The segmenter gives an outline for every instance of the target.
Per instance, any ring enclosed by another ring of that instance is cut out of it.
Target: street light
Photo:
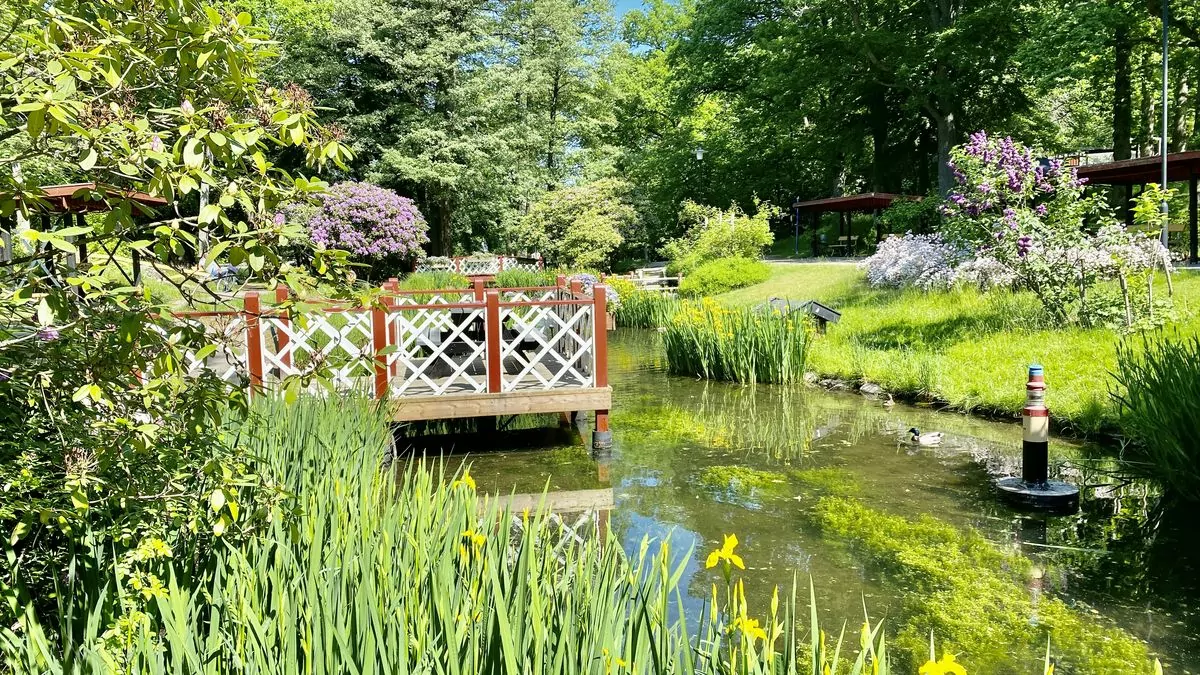
[[[702,161],[704,154],[704,149],[701,145],[697,145],[694,151],[695,156],[698,161]]]
[[[1169,100],[1168,83],[1168,70],[1169,48],[1168,36],[1169,24],[1169,0],[1162,0],[1162,130],[1160,142],[1160,150],[1162,165],[1162,174],[1161,179],[1164,196],[1160,206],[1162,217],[1161,243],[1166,248],[1168,244],[1169,222],[1169,205],[1165,195],[1168,185],[1168,160],[1167,156],[1168,142],[1168,104]]]

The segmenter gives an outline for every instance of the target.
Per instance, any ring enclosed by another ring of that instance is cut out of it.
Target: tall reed
[[[542,510],[511,514],[497,502],[477,495],[470,474],[446,475],[439,467],[403,466],[398,480],[382,466],[390,440],[386,417],[364,401],[303,401],[297,405],[259,404],[253,423],[235,432],[236,441],[286,499],[241,495],[237,526],[209,549],[185,551],[157,541],[136,556],[108,559],[105,544],[78,555],[65,576],[57,617],[37,617],[29,610],[18,625],[0,630],[8,672],[277,673],[614,673],[822,672],[820,663],[833,658],[814,637],[811,647],[799,647],[793,597],[758,616],[774,637],[764,638],[758,620],[751,622],[740,578],[727,574],[726,602],[699,618],[700,634],[688,633],[679,583],[688,559],[672,560],[666,542],[655,555],[646,541],[637,557],[628,560],[615,540],[565,538]],[[857,668],[883,658],[881,635],[874,632]]]
[[[495,275],[494,285],[500,288],[543,287],[555,285],[557,273],[552,270],[507,269],[499,272]]]
[[[796,315],[785,315],[777,311],[762,312],[747,308],[727,308],[708,298],[698,303],[685,303],[666,325],[663,341],[668,367],[671,373],[747,383],[752,382],[787,383],[802,381],[804,376],[809,330],[807,323]]]
[[[618,326],[632,328],[657,328],[667,325],[681,303],[675,296],[655,291],[633,290],[621,295],[620,305],[614,310],[614,317]]]
[[[1143,338],[1140,350],[1135,342],[1126,340],[1117,347],[1117,364],[1111,396],[1118,406],[1121,426],[1130,443],[1123,451],[1123,457],[1134,472],[1159,481],[1178,497],[1200,502],[1200,337],[1191,336],[1185,339]]]

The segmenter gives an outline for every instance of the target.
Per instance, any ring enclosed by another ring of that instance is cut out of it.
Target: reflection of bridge
[[[257,292],[245,293],[243,311],[179,312],[176,317],[206,331],[217,348],[189,354],[191,372],[208,371],[255,394],[284,388],[318,395],[325,389],[311,380],[314,373],[326,377],[336,391],[361,391],[379,400],[392,399],[396,421],[406,421],[596,410],[595,446],[607,448],[611,392],[607,377],[606,295],[604,285],[589,289],[560,277],[554,287],[487,288],[481,279],[470,289],[400,290],[395,280],[385,285],[377,303],[366,308],[327,301],[290,303],[287,288],[276,289],[274,305],[265,305]]]
[[[563,491],[544,493],[527,493],[495,497],[495,502],[502,508],[506,507],[512,515],[513,527],[519,530],[523,526],[520,514],[526,511],[536,511],[543,506],[551,521],[560,527],[561,535],[559,546],[571,543],[581,543],[592,536],[603,543],[607,536],[611,512],[615,507],[614,489],[610,488]]]

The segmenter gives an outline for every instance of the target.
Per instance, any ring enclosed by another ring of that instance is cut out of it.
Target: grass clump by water
[[[614,312],[614,317],[619,327],[650,329],[666,326],[678,309],[680,302],[675,296],[661,292],[630,289],[627,293],[618,288],[621,300]]]
[[[762,312],[747,308],[728,308],[708,299],[698,303],[685,303],[666,325],[663,342],[668,368],[673,374],[690,375],[711,379],[741,382],[791,383],[803,381],[809,330],[805,321],[795,316],[787,316],[775,311]]]
[[[506,269],[497,273],[494,279],[494,286],[502,288],[543,287],[556,285],[557,272],[549,270]]]
[[[466,276],[452,271],[429,271],[409,274],[400,280],[399,285],[402,290],[430,290],[453,289],[465,289],[470,287],[470,281]]]
[[[1200,337],[1194,336],[1175,340],[1162,337],[1144,340],[1140,345],[1128,341],[1118,348],[1118,365],[1114,372],[1113,396],[1119,406],[1121,427],[1132,443],[1123,450],[1122,457],[1133,472],[1160,480],[1172,495],[1190,501],[1200,501]]]
[[[817,299],[842,312],[841,321],[809,345],[808,364],[819,376],[874,383],[899,396],[943,401],[960,410],[1017,416],[1023,406],[1028,364],[1039,363],[1045,367],[1049,403],[1056,428],[1083,436],[1118,430],[1118,407],[1109,396],[1122,335],[1111,329],[1064,326],[1051,321],[1031,293],[963,288],[946,292],[870,288],[854,264],[771,264],[772,275],[766,282],[718,296],[720,303],[750,307],[775,296],[796,300]],[[1200,334],[1200,274],[1184,270],[1174,277],[1174,316],[1170,324],[1182,335]]]
[[[1003,553],[976,533],[961,531],[928,515],[913,521],[875,511],[854,500],[828,496],[817,503],[815,517],[826,531],[844,537],[862,551],[890,586],[903,589],[903,625],[892,642],[900,668],[914,667],[928,648],[931,632],[973,673],[1003,673],[1034,672],[1040,665],[1033,655],[1042,652],[1049,638],[1058,661],[1056,672],[1138,674],[1155,672],[1147,645],[1127,633],[1040,591],[1040,575],[1022,555]]]

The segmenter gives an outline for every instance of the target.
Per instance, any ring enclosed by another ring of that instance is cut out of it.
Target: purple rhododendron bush
[[[1086,325],[1122,324],[1127,327],[1163,321],[1170,311],[1169,298],[1154,295],[1154,274],[1162,270],[1170,283],[1170,254],[1154,235],[1159,223],[1142,219],[1148,231],[1129,230],[1117,221],[1102,195],[1085,195],[1083,179],[1059,160],[1037,161],[1032,150],[1008,138],[994,138],[982,131],[972,135],[968,143],[953,150],[951,165],[957,184],[941,206],[944,222],[940,234],[889,237],[863,265],[870,285],[941,290],[965,283],[985,289],[999,287],[1034,292],[1055,320]],[[1139,213],[1153,213],[1155,209],[1139,208]]]
[[[423,244],[428,243],[428,224],[412,199],[404,197],[389,189],[363,182],[342,182],[332,186],[315,204],[295,205],[289,210],[291,216],[305,223],[313,244],[323,248],[345,250],[361,262],[370,263],[377,271],[389,273],[404,262],[424,256]]]

